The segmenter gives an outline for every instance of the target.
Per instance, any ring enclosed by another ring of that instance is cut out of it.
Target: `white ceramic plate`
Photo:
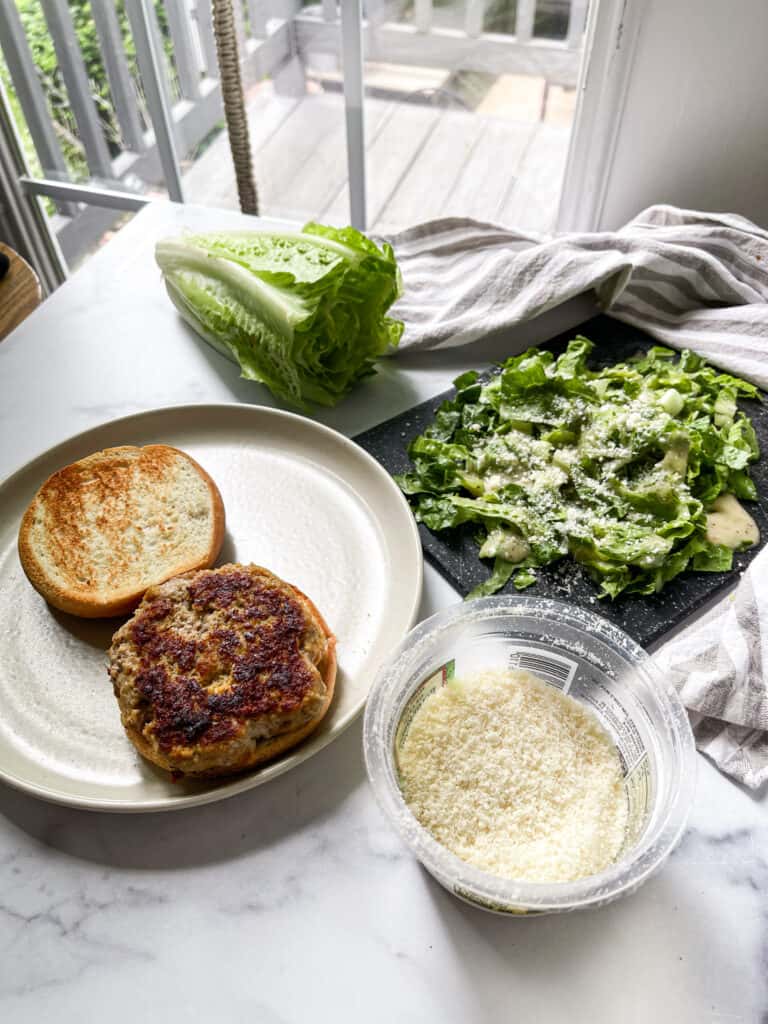
[[[17,788],[46,799],[83,808],[119,811],[152,811],[186,807],[221,799],[263,783],[318,752],[344,729],[362,709],[378,665],[399,642],[415,620],[422,586],[422,553],[411,511],[391,478],[366,452],[338,433],[305,418],[272,409],[240,405],[196,405],[155,410],[103,424],[55,447],[0,484],[0,777]],[[228,531],[218,564],[236,561],[260,564],[301,588],[315,603],[338,637],[339,674],[333,704],[318,730],[303,744],[267,765],[230,780],[218,782],[172,783],[169,776],[140,758],[124,734],[106,668],[106,651],[120,620],[82,620],[51,609],[28,583],[19,563],[16,545],[19,520],[37,488],[53,471],[96,450],[117,445],[165,442],[189,452],[212,475],[222,492]]]

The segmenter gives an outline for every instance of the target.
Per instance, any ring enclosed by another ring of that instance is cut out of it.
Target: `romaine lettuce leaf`
[[[386,243],[381,249],[354,228],[338,229],[308,223],[302,232],[236,232],[193,235],[158,242],[155,257],[163,272],[168,293],[185,320],[208,342],[240,365],[242,377],[263,383],[278,397],[301,409],[312,403],[334,405],[362,378],[374,372],[374,361],[399,343],[404,324],[384,315],[401,292],[400,276],[392,249]]]

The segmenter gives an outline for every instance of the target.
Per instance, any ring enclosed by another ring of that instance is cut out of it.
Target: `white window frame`
[[[586,232],[599,230],[608,185],[611,176],[618,132],[623,114],[632,73],[643,16],[647,6],[646,0],[593,0],[587,23],[577,103],[557,220],[557,232]]]
[[[586,29],[576,111],[557,219],[557,231],[589,231],[598,228],[609,181],[617,136],[629,85],[639,30],[647,0],[592,0]],[[323,4],[323,13],[328,19],[340,16],[344,71],[344,93],[347,129],[347,152],[351,224],[366,229],[363,75],[363,21],[361,0],[341,0],[339,11],[330,0]],[[147,0],[135,0],[130,6],[137,47],[145,57],[145,76],[148,80],[151,111],[171,198],[184,202],[167,97],[160,86],[160,74],[149,24]],[[21,165],[15,189],[36,208],[36,196],[48,196],[59,202],[71,201],[117,209],[138,210],[148,201],[144,197],[93,184],[79,185],[54,179],[33,177]],[[59,265],[49,274],[51,285],[64,274],[60,253],[44,223],[36,215],[24,225],[28,251],[47,251],[49,261],[58,257]],[[533,0],[527,0],[518,13],[533,16]],[[30,236],[42,232],[49,236],[45,241]],[[4,127],[8,149],[7,122]],[[11,146],[18,152],[15,138]]]

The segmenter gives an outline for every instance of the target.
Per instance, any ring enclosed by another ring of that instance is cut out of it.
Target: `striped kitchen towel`
[[[738,215],[695,212],[661,205],[650,207],[617,232],[538,236],[462,219],[446,219],[423,224],[390,237],[403,275],[406,292],[391,311],[407,324],[399,352],[466,345],[489,334],[537,316],[575,296],[593,289],[604,312],[638,327],[669,346],[692,349],[717,366],[747,378],[768,391],[768,232]],[[726,773],[753,789],[768,780],[768,546],[743,575],[737,588],[709,613],[669,641],[654,655],[659,665],[674,682],[690,712],[698,746]]]

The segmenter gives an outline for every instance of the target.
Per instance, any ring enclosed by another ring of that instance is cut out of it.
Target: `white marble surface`
[[[765,796],[748,795],[699,758],[699,783],[689,831],[666,868],[635,895],[601,910],[521,921],[494,917],[459,903],[430,880],[381,818],[364,778],[358,722],[330,748],[271,784],[217,805],[168,815],[110,816],[44,805],[0,784],[0,1020],[14,1024],[108,1019],[113,1024],[149,1020],[288,1022],[537,1022],[768,1022],[768,818]],[[44,448],[95,423],[145,408],[192,402],[228,401],[271,402],[263,388],[238,380],[237,370],[196,340],[175,316],[150,257],[155,238],[182,228],[242,223],[238,215],[160,204],[145,211],[0,347],[0,477]],[[465,365],[502,355],[514,342],[503,338],[471,352],[393,361],[323,421],[352,434],[443,388]],[[519,346],[583,318],[584,308],[573,308],[515,335]],[[457,600],[457,595],[428,568],[422,614]]]

